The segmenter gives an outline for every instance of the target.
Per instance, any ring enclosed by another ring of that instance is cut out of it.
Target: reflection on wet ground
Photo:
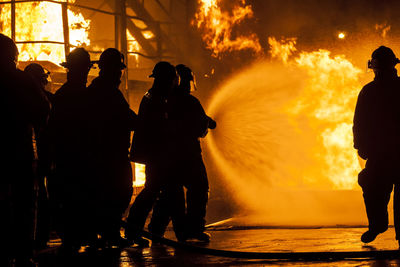
[[[377,267],[384,266],[400,266],[400,252],[399,259],[360,260],[322,261],[301,261],[293,262],[282,260],[253,260],[219,257],[189,252],[183,249],[176,249],[162,245],[154,245],[148,248],[131,247],[122,250],[114,249],[109,249],[93,252],[83,252],[70,257],[61,256],[55,248],[44,250],[36,257],[40,267],[55,266],[105,266],[116,267],[151,266],[205,266],[223,265],[234,266],[251,265],[258,266],[262,265],[275,266],[369,266]],[[363,245],[359,239],[366,228],[322,228],[320,229],[268,229],[209,231],[212,235],[212,240],[207,248],[241,251],[264,252],[323,252],[346,251],[398,250],[393,227],[379,237],[368,246]],[[168,230],[167,237],[174,238],[173,233]]]

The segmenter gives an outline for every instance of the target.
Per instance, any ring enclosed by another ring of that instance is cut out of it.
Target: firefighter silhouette
[[[180,234],[185,240],[190,239],[195,239],[207,242],[210,240],[210,235],[204,232],[206,209],[208,198],[209,188],[206,170],[202,159],[201,150],[199,139],[207,134],[207,129],[214,129],[216,126],[216,122],[206,115],[199,101],[195,97],[191,95],[191,91],[196,90],[196,84],[194,75],[191,69],[183,64],[175,66],[180,79],[179,85],[169,97],[170,113],[170,119],[178,122],[176,132],[178,133],[174,136],[176,148],[174,157],[178,159],[179,164],[174,171],[177,181],[182,185],[177,193],[180,194],[181,201],[185,201],[183,186],[187,189],[186,196],[186,211],[184,232]],[[149,225],[149,230],[154,234],[158,236],[163,236],[170,219],[171,210],[169,210],[164,199],[166,193],[162,192],[153,210],[152,220]],[[175,232],[180,231],[179,227],[174,227]]]
[[[147,217],[161,191],[161,190],[173,192],[178,185],[173,174],[173,167],[176,161],[172,156],[174,147],[171,141],[174,134],[174,122],[169,119],[168,103],[168,97],[176,86],[178,78],[176,72],[175,67],[168,62],[162,61],[156,64],[150,77],[154,78],[153,84],[141,101],[138,114],[138,124],[133,136],[131,151],[131,160],[140,163],[145,164],[146,182],[144,188],[136,198],[130,210],[125,233],[127,238],[142,246],[148,246],[148,240],[141,238],[141,232],[143,228]],[[169,207],[173,207],[176,214],[172,214],[173,219],[183,218],[184,212],[184,203],[174,200],[175,193],[167,193],[168,198],[167,201]],[[177,221],[176,225],[183,225]]]
[[[369,68],[373,69],[375,76],[374,80],[363,87],[359,94],[355,111],[353,128],[354,138],[354,146],[358,151],[360,157],[367,160],[365,169],[360,172],[358,179],[359,184],[362,188],[363,194],[369,225],[369,229],[361,237],[362,242],[367,243],[371,242],[375,239],[377,235],[386,231],[388,227],[388,215],[387,206],[394,186],[394,219],[396,234],[396,239],[400,240],[400,222],[399,191],[400,175],[397,167],[400,159],[400,82],[395,66],[399,61],[391,49],[385,46],[381,46],[372,53],[372,57],[368,64]]]
[[[129,158],[130,136],[136,125],[137,116],[130,108],[122,93],[118,88],[121,82],[122,71],[126,68],[123,55],[116,48],[108,48],[101,55],[98,64],[100,69],[99,76],[93,80],[88,88],[89,98],[89,122],[91,135],[92,149],[95,168],[94,168],[97,178],[95,184],[97,194],[96,199],[96,223],[98,227],[97,231],[101,236],[103,242],[110,246],[121,246],[121,241],[120,232],[122,215],[127,208],[129,204],[133,190],[132,187],[132,170]]]
[[[94,231],[94,221],[95,191],[92,186],[94,178],[93,174],[92,153],[90,145],[91,135],[88,126],[88,94],[86,86],[88,74],[92,65],[89,54],[84,48],[75,48],[67,57],[67,61],[61,64],[67,69],[67,82],[60,87],[56,92],[53,99],[53,105],[49,120],[49,130],[54,152],[55,172],[55,182],[57,201],[61,210],[59,218],[59,233],[63,242],[63,247],[67,252],[79,250],[80,246],[91,242],[97,238]]]
[[[51,179],[52,172],[51,167],[52,163],[50,142],[46,125],[42,127],[34,129],[34,135],[36,143],[37,157],[38,155],[36,174],[37,182],[35,188],[35,201],[36,205],[35,210],[35,221],[34,238],[36,248],[42,248],[46,247],[50,237],[51,207],[49,196],[50,196],[49,187],[49,177]],[[30,75],[34,83],[44,94],[51,105],[54,94],[46,90],[46,86],[48,83],[48,79],[50,72],[46,70],[38,63],[31,63],[25,67],[24,72]]]
[[[33,243],[34,215],[33,211],[33,187],[35,180],[34,161],[37,156],[34,149],[33,138],[33,129],[38,129],[44,126],[50,108],[46,98],[40,88],[36,87],[31,77],[16,67],[18,56],[18,50],[13,40],[0,33],[0,87],[2,92],[1,103],[1,115],[2,129],[1,134],[3,158],[1,162],[2,178],[0,182],[0,210],[2,217],[0,224],[1,237],[0,246],[0,265],[7,266],[10,260],[14,258],[17,265],[28,266],[31,262]]]

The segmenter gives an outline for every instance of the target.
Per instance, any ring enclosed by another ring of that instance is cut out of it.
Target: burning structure
[[[391,11],[400,5],[394,1],[325,1],[321,3],[310,0],[303,1],[209,0],[188,1],[174,0],[82,0],[14,1],[0,0],[0,30],[15,40],[19,48],[21,61],[41,61],[52,73],[53,91],[65,80],[64,70],[59,65],[73,46],[85,46],[95,60],[106,47],[115,47],[121,50],[127,60],[128,69],[124,75],[123,91],[135,111],[141,96],[150,85],[147,78],[155,62],[161,60],[188,64],[195,71],[200,89],[196,94],[208,107],[208,113],[217,120],[219,127],[205,139],[205,159],[210,171],[211,189],[211,205],[229,197],[220,207],[241,206],[250,214],[257,214],[258,223],[288,224],[362,224],[364,219],[361,194],[357,184],[357,174],[362,165],[352,147],[352,118],[357,95],[363,84],[373,77],[365,71],[365,63],[373,49],[382,44],[390,46],[396,51],[399,47],[399,29],[393,27],[399,18]],[[142,166],[136,168],[137,182],[143,175]],[[91,76],[96,75],[96,70],[91,70]]]

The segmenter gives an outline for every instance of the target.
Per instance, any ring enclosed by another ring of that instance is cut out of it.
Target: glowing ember
[[[212,50],[212,55],[216,57],[220,56],[221,53],[238,50],[249,49],[259,54],[262,50],[259,40],[256,34],[252,33],[247,36],[240,36],[233,37],[232,31],[234,27],[241,23],[244,20],[253,17],[253,12],[250,5],[246,5],[244,0],[240,1],[238,5],[234,6],[231,14],[221,11],[219,4],[219,0],[199,0],[199,9],[195,15],[195,20],[191,23],[196,25],[196,27],[204,31],[202,36],[203,40],[206,44],[207,49]]]
[[[16,41],[51,41],[64,42],[62,19],[61,5],[56,3],[43,2],[19,3],[15,4],[16,10]],[[65,60],[64,49],[64,45],[54,44],[48,44],[33,43],[29,44],[17,44],[20,52],[19,61],[38,60],[48,60],[55,63],[59,63]],[[82,14],[68,10],[69,36],[69,43],[74,46],[86,46],[90,44],[88,36],[88,31],[90,28],[90,20],[85,20]],[[11,36],[11,4],[0,5],[0,11],[1,31],[6,35]]]
[[[144,186],[146,178],[145,173],[145,165],[137,163],[134,163],[135,177],[135,181],[133,182],[133,186],[135,187],[139,187]]]
[[[345,33],[342,32],[338,34],[338,38],[340,39],[344,39],[346,37]]]

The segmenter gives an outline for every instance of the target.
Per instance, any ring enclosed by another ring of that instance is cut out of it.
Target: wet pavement
[[[81,252],[73,256],[66,257],[59,254],[57,243],[47,250],[42,250],[36,258],[39,267],[48,266],[103,266],[118,267],[145,266],[243,266],[247,265],[260,266],[266,265],[271,266],[371,266],[375,267],[386,266],[400,266],[400,251],[397,258],[398,245],[395,239],[394,229],[391,228],[367,246],[361,243],[360,236],[367,228],[320,228],[318,229],[262,229],[220,230],[209,231],[213,237],[209,245],[190,244],[209,248],[233,251],[256,252],[321,252],[374,251],[395,250],[390,258],[368,259],[356,259],[336,260],[330,259],[307,261],[291,261],[279,259],[267,260],[258,260],[223,257],[191,252],[183,248],[176,249],[165,245],[153,245],[148,248],[133,247],[122,249],[106,249],[93,252]],[[166,237],[174,239],[173,232],[168,231]]]

